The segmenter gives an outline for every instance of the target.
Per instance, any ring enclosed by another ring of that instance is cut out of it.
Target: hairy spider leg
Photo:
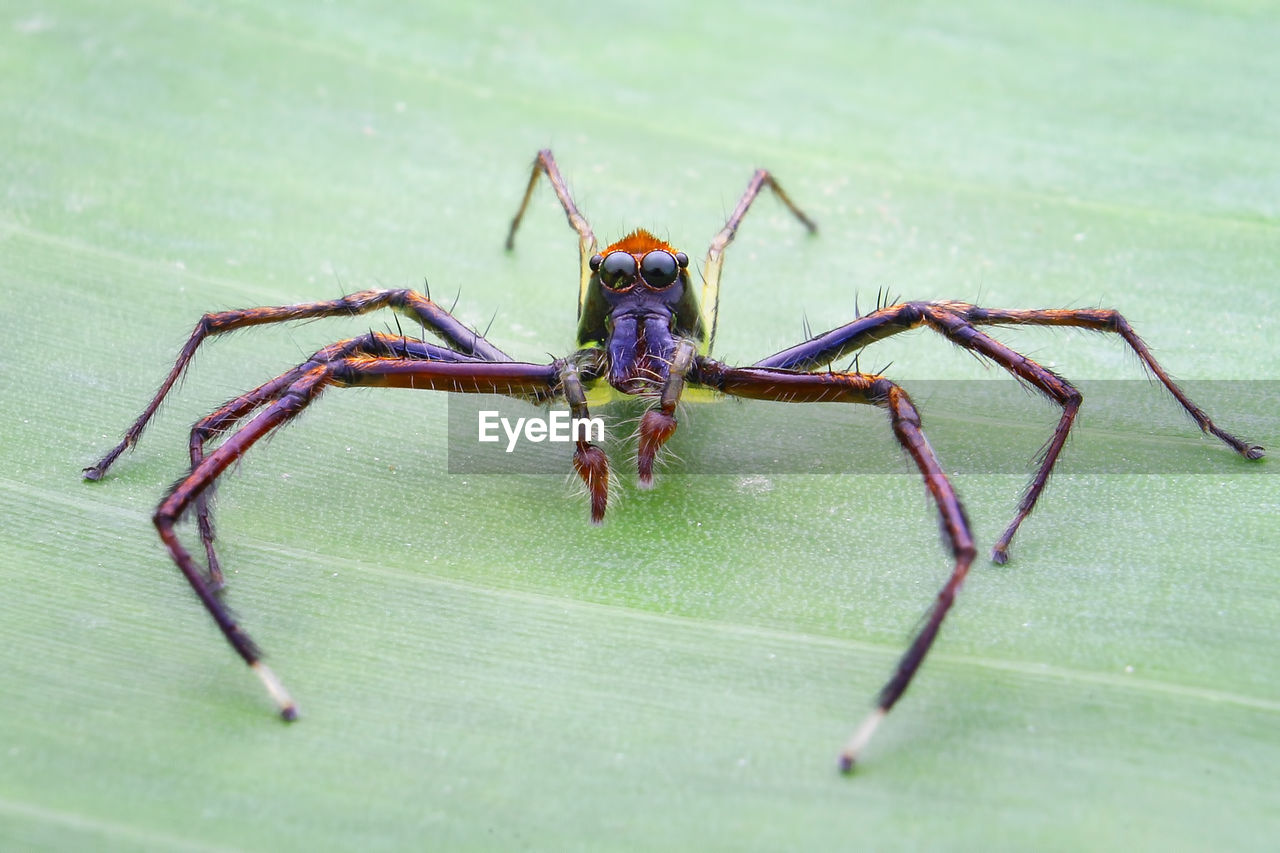
[[[281,717],[289,722],[297,718],[297,706],[280,681],[261,660],[261,653],[252,640],[239,626],[217,593],[209,573],[203,572],[177,537],[174,526],[188,506],[202,494],[217,477],[259,439],[298,414],[314,398],[329,377],[330,366],[307,364],[307,369],[256,417],[195,466],[186,477],[176,483],[154,512],[153,522],[170,555],[231,646],[257,674],[278,708]]]
[[[1062,407],[1063,413],[1040,457],[1038,467],[1018,506],[1014,517],[991,550],[994,563],[1006,563],[1010,541],[1036,504],[1062,449],[1082,401],[1081,393],[1065,379],[979,330],[977,325],[1044,325],[1076,327],[1119,334],[1205,433],[1211,434],[1249,460],[1260,459],[1265,450],[1220,429],[1201,408],[1195,405],[1155,359],[1144,342],[1118,312],[1108,309],[991,310],[960,302],[911,302],[886,307],[760,361],[754,366],[809,370],[855,352],[874,342],[924,324],[960,346],[992,360],[1020,380],[1028,383]]]
[[[370,333],[359,337],[337,342],[321,349],[308,361],[244,394],[230,400],[192,426],[189,439],[189,451],[192,469],[196,468],[204,458],[208,443],[229,430],[259,408],[281,396],[315,363],[328,362],[356,354],[453,362],[473,362],[482,360],[427,342],[379,333]],[[225,581],[214,547],[215,533],[209,510],[209,502],[216,484],[211,483],[197,498],[195,508],[198,526],[206,555],[209,580],[219,590]]]
[[[597,241],[586,218],[580,213],[549,149],[538,151],[534,161],[529,181],[520,205],[511,222],[505,244],[507,251],[514,249],[515,235],[531,199],[540,175],[546,174],[571,226],[579,236],[580,268],[580,286],[577,317],[581,317],[586,301],[592,274],[590,259],[597,249]]]
[[[189,454],[193,471],[205,457],[205,448],[209,441],[230,429],[254,411],[276,399],[300,379],[308,366],[303,364],[278,376],[247,393],[230,400],[194,424],[191,429],[189,439]],[[220,592],[225,584],[225,578],[214,548],[215,532],[209,507],[215,485],[212,481],[195,499],[197,525],[206,555],[207,579],[215,592]]]
[[[454,350],[490,361],[511,361],[510,357],[487,341],[483,336],[466,326],[426,296],[409,289],[361,291],[338,299],[279,306],[226,311],[206,314],[199,320],[159,389],[137,420],[129,427],[121,441],[94,465],[84,470],[83,475],[86,480],[100,480],[120,454],[134,446],[148,423],[183,372],[205,338],[246,327],[280,322],[346,315],[356,316],[381,308],[390,308],[414,320],[447,343]]]
[[[299,415],[326,387],[379,386],[548,398],[553,394],[561,364],[542,365],[518,362],[460,361],[450,362],[372,355],[351,355],[327,361],[311,360],[286,374],[295,378],[252,418],[203,459],[181,480],[176,483],[156,509],[152,519],[170,555],[232,647],[258,675],[285,720],[297,719],[297,706],[276,676],[261,661],[262,654],[224,605],[208,573],[201,569],[177,537],[174,527],[189,507],[233,464],[258,441]]]
[[[668,371],[668,375],[659,394],[657,407],[649,409],[641,419],[637,452],[638,479],[641,488],[651,488],[653,483],[653,466],[657,453],[674,432],[677,426],[675,411],[685,388],[687,375],[693,367],[698,352],[694,340],[682,339],[677,342]]]
[[[607,508],[610,477],[608,458],[602,449],[590,442],[584,433],[580,433],[575,439],[573,462],[574,469],[587,489],[590,502],[591,520],[593,524],[601,525]],[[586,383],[597,378],[605,372],[602,350],[594,349],[580,351],[578,358],[585,360],[585,364],[579,364],[578,360],[568,359],[561,366],[558,377],[560,389],[569,407],[575,423],[586,423],[590,417],[587,399]]]
[[[1208,415],[1189,398],[1156,360],[1143,340],[1139,337],[1125,318],[1115,309],[1061,309],[1015,310],[988,309],[963,304],[965,320],[978,325],[1035,325],[1075,327],[1118,334],[1140,358],[1144,365],[1161,382],[1204,433],[1213,435],[1239,454],[1251,460],[1258,460],[1266,454],[1262,446],[1253,444],[1219,428]]]
[[[916,464],[939,511],[942,533],[955,558],[951,574],[939,593],[930,614],[877,698],[877,705],[849,739],[840,753],[840,769],[849,773],[880,722],[902,695],[926,656],[977,554],[964,508],[923,431],[919,413],[904,390],[892,382],[877,375],[856,373],[800,373],[779,369],[755,367],[733,368],[708,358],[699,358],[692,373],[693,380],[729,395],[757,399],[788,402],[847,402],[873,405],[887,410],[895,437]]]
[[[704,282],[701,299],[702,328],[706,337],[700,349],[700,355],[709,355],[713,346],[718,320],[719,286],[724,260],[724,251],[733,240],[742,221],[754,200],[764,187],[770,188],[774,193],[811,234],[816,233],[818,227],[791,199],[766,169],[756,169],[746,189],[723,227],[713,239],[708,249],[702,272]]]

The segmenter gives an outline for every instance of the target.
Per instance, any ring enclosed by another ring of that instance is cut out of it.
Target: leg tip
[[[590,523],[594,526],[603,526],[607,508],[607,491],[602,491],[598,493],[593,492],[590,501]]]
[[[272,671],[258,659],[249,665],[262,682],[268,693],[277,705],[281,719],[287,722],[292,722],[298,718],[297,706],[282,684]]]
[[[993,549],[991,555],[992,562],[997,565],[1003,565],[1007,563],[1008,557],[1007,546],[996,545]]]
[[[89,482],[99,481],[106,472],[97,465],[82,469],[82,476],[85,481],[91,481]]]
[[[584,444],[576,449],[573,458],[573,466],[587,490],[590,501],[590,515],[592,524],[597,525],[602,524],[607,507],[608,497],[609,470],[607,457],[599,447],[591,444]]]
[[[1259,445],[1252,445],[1245,450],[1243,454],[1247,459],[1256,460],[1263,458],[1265,455],[1265,449]]]
[[[887,713],[887,709],[882,707],[876,707],[864,720],[846,743],[840,754],[839,765],[841,773],[847,775],[852,773],[858,758]]]
[[[658,452],[675,431],[677,422],[674,416],[658,409],[651,409],[645,413],[641,421],[637,451],[637,466],[640,487],[644,489],[651,488],[653,484],[653,468]]]

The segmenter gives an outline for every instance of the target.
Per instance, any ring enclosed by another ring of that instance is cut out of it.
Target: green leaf
[[[1192,381],[1221,425],[1276,449],[1280,246],[1280,21],[1265,3],[926,4],[482,4],[101,4],[72,0],[9,10],[0,33],[0,232],[2,453],[0,549],[0,848],[489,849],[938,847],[1239,849],[1270,846],[1280,831],[1274,768],[1280,763],[1280,538],[1273,462],[1248,463],[1195,431],[1158,387],[1136,383],[1116,402],[1085,409],[1066,458],[1003,568],[978,563],[921,674],[849,780],[835,774],[835,753],[890,671],[950,568],[922,488],[877,411],[737,403],[688,408],[656,489],[635,488],[624,437],[612,449],[621,492],[600,529],[563,475],[449,474],[447,399],[404,392],[334,389],[221,483],[217,516],[230,603],[302,706],[302,721],[285,727],[170,563],[149,522],[156,501],[184,468],[190,423],[338,337],[396,326],[389,315],[255,329],[211,342],[139,446],[96,485],[78,477],[142,409],[201,312],[324,298],[363,288],[422,285],[518,358],[542,361],[573,346],[576,243],[545,185],[510,255],[501,246],[536,149],[550,146],[602,240],[645,226],[698,258],[757,165],[769,167],[822,228],[810,239],[772,198],[761,197],[727,257],[717,354],[745,363],[850,319],[878,293],[1025,308],[1106,305],[1122,310],[1173,374]],[[1008,379],[920,330],[869,348],[859,364],[897,377],[914,395],[986,549],[1009,518],[1057,411],[1040,399],[934,394],[930,380]],[[1142,380],[1142,368],[1117,339],[1020,328],[1000,337],[1073,380]],[[796,459],[889,459],[876,473],[800,473]]]

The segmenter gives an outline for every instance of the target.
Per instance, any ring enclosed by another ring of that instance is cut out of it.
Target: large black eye
[[[665,288],[674,282],[678,273],[678,262],[676,257],[664,250],[654,250],[647,253],[643,258],[640,266],[641,272],[646,283],[653,288]]]
[[[621,289],[630,285],[636,274],[636,263],[632,255],[623,251],[615,251],[606,256],[600,265],[598,270],[601,282],[607,287],[614,289]]]
[[[636,259],[626,252],[610,252],[599,265],[600,279],[604,286],[616,290],[631,286],[631,280],[636,277]]]

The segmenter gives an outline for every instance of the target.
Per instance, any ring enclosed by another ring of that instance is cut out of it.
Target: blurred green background
[[[757,165],[771,168],[823,229],[811,239],[764,196],[728,256],[717,354],[747,362],[849,319],[880,291],[1009,307],[1112,306],[1123,310],[1175,376],[1204,380],[1280,379],[1280,53],[1280,17],[1269,2],[702,4],[95,3],[6,3],[0,29],[0,335],[0,515],[0,847],[7,849],[391,849],[1268,848],[1280,833],[1280,604],[1275,464],[1249,465],[1193,430],[1158,437],[1085,414],[1067,455],[1094,462],[1130,448],[1167,453],[1180,473],[1058,476],[1002,568],[980,561],[925,668],[850,780],[835,774],[835,752],[887,676],[949,568],[920,482],[907,468],[885,475],[690,474],[673,458],[653,492],[635,489],[625,439],[613,448],[621,498],[598,530],[564,476],[448,475],[443,396],[337,390],[247,459],[221,489],[218,516],[231,603],[302,705],[303,721],[286,728],[161,551],[148,516],[184,466],[187,427],[200,415],[341,336],[395,326],[386,316],[248,331],[208,345],[141,445],[97,485],[78,478],[141,409],[202,311],[330,297],[366,287],[430,286],[514,356],[540,361],[573,345],[576,242],[544,186],[513,254],[500,247],[536,149],[550,146],[602,240],[645,225],[698,258]],[[671,449],[685,459],[848,431],[876,453],[898,453],[878,412],[725,403],[688,413]],[[1021,411],[930,404],[917,398],[944,463],[948,436],[978,432],[992,453],[1030,459],[1055,422],[1054,406],[1028,395]],[[1141,378],[1138,361],[1116,341],[1083,333],[1009,329],[1003,339],[1074,379]],[[921,331],[877,346],[861,362],[903,380],[1004,378]],[[984,552],[1007,521],[1028,475],[974,471],[956,476]],[[1275,398],[1267,392],[1205,400],[1223,426],[1279,448]],[[1167,414],[1175,406],[1153,386],[1133,402]]]

